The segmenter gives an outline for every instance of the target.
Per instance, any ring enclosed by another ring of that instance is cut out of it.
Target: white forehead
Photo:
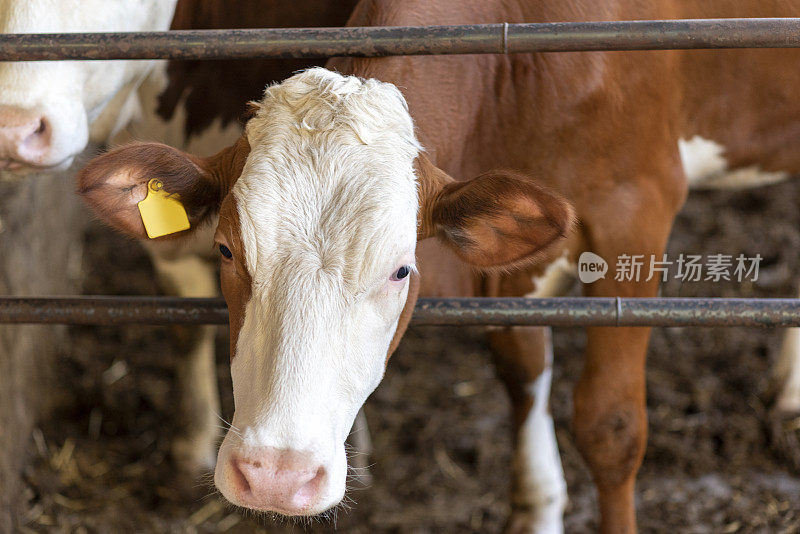
[[[413,131],[413,123],[401,93],[391,84],[345,76],[320,68],[305,71],[267,89],[256,114],[247,124],[246,131],[251,150],[242,174],[233,189],[239,212],[247,265],[254,282],[275,273],[276,265],[292,265],[301,274],[320,270],[343,275],[346,282],[360,288],[405,254],[412,254],[416,238],[416,218],[418,203],[414,163],[420,148]]]

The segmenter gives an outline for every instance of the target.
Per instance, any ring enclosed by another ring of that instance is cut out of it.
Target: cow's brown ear
[[[480,269],[511,268],[541,259],[554,252],[568,234],[574,223],[573,209],[565,199],[534,182],[528,177],[509,171],[494,171],[465,182],[451,181],[435,192],[430,191],[427,200],[423,196],[420,238],[434,235],[441,240],[466,262]]]
[[[160,143],[131,143],[114,149],[93,159],[78,174],[78,192],[102,220],[116,229],[132,237],[143,238],[147,236],[138,205],[147,196],[150,180],[158,180],[164,192],[179,199],[186,211],[191,226],[189,230],[164,237],[182,236],[200,225],[219,209],[220,204],[240,174],[250,148],[244,136],[235,144],[208,158],[200,158]]]

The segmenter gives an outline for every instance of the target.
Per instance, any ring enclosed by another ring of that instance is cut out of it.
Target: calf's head
[[[433,165],[420,151],[402,94],[391,84],[345,76],[314,68],[268,89],[240,141],[211,158],[201,159],[162,145],[142,144],[124,146],[94,160],[80,175],[79,191],[104,221],[133,236],[146,237],[135,203],[144,198],[149,179],[160,178],[166,191],[179,195],[194,228],[218,210],[217,246],[220,252],[222,289],[230,311],[231,363],[235,408],[232,424],[219,451],[214,483],[233,504],[290,515],[314,515],[334,506],[344,495],[347,466],[344,443],[357,411],[382,378],[387,359],[408,324],[416,297],[415,245],[419,239],[435,236],[464,260],[481,268],[507,268],[535,259],[563,239],[572,222],[572,210],[564,200],[520,176],[503,171],[458,183]]]
[[[7,170],[19,174],[43,168],[68,166],[75,155],[82,151],[89,141],[105,142],[116,127],[126,124],[136,110],[133,88],[153,63],[140,61],[41,61],[0,63],[0,171]],[[37,0],[3,0],[0,4],[0,33],[54,33],[164,30],[168,28],[177,0],[91,0],[69,1]]]

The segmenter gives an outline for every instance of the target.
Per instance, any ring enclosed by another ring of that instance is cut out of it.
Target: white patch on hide
[[[756,165],[735,169],[728,169],[728,163],[724,156],[725,148],[720,144],[696,135],[689,140],[679,139],[678,147],[683,167],[690,189],[737,189],[761,186],[782,181],[789,177],[789,172],[769,172],[760,170]]]
[[[534,290],[524,296],[530,298],[541,298],[561,296],[568,292],[574,282],[577,275],[577,265],[568,258],[568,252],[566,249],[560,257],[547,266],[541,276],[533,277]]]
[[[214,343],[216,331],[216,326],[206,325],[199,329],[197,338],[190,352],[181,355],[176,367],[179,389],[178,416],[184,427],[183,433],[175,437],[172,446],[172,452],[180,466],[188,470],[214,467],[218,436],[218,422],[216,414],[220,413],[219,396],[217,387]],[[214,225],[194,231],[190,237],[180,240],[144,242],[154,264],[161,286],[171,295],[193,298],[205,298],[218,296],[218,283],[214,267],[208,258],[213,240]]]
[[[533,401],[533,405],[521,429],[514,459],[514,468],[519,484],[517,494],[513,495],[514,504],[529,512],[516,519],[528,521],[536,533],[563,533],[562,517],[567,501],[567,489],[558,449],[553,420],[548,408],[552,373],[552,343],[548,332],[546,338],[545,369],[541,374],[529,387],[529,393]]]

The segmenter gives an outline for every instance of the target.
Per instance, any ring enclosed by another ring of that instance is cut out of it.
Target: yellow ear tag
[[[152,239],[189,229],[190,225],[187,214],[177,195],[171,195],[163,190],[163,183],[157,179],[151,179],[148,183],[148,192],[146,198],[138,203],[140,214],[148,236]]]

